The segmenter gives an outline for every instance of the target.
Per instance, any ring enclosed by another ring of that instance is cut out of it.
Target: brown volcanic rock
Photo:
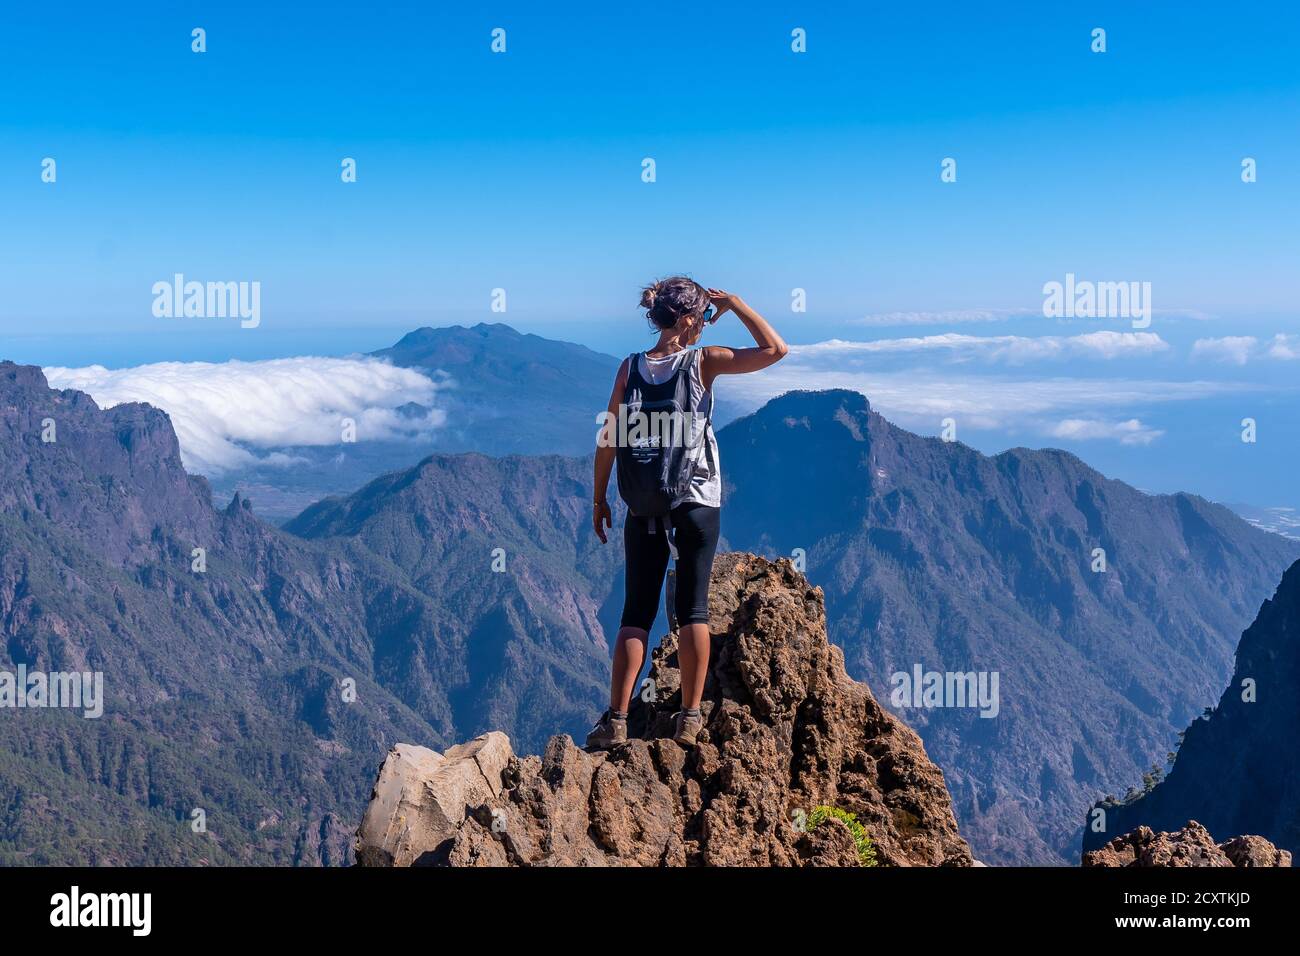
[[[1220,848],[1236,867],[1290,867],[1292,863],[1292,854],[1288,851],[1280,849],[1263,837],[1255,835],[1245,835],[1235,837],[1220,845]]]
[[[1238,836],[1218,845],[1204,827],[1196,821],[1189,821],[1181,830],[1157,833],[1145,825],[1112,840],[1100,849],[1084,853],[1082,859],[1083,867],[1291,867],[1291,855],[1259,836]]]
[[[706,731],[694,753],[671,742],[672,715],[680,706],[675,634],[666,636],[652,656],[648,685],[631,708],[630,741],[608,753],[584,753],[566,735],[551,738],[542,756],[510,757],[501,772],[499,795],[477,803],[467,801],[461,826],[435,846],[411,847],[408,827],[405,858],[456,866],[534,865],[854,865],[857,858],[850,832],[839,821],[828,821],[809,834],[798,823],[818,805],[836,805],[854,813],[873,839],[879,861],[886,865],[972,865],[971,853],[958,831],[941,771],[928,759],[917,735],[877,703],[866,686],[846,677],[841,650],[827,643],[823,598],[785,559],[775,563],[739,552],[718,557],[711,584],[712,654],[704,701]],[[394,856],[364,842],[366,833],[386,830],[373,824],[371,804],[357,844],[359,862],[380,861]],[[423,787],[429,806],[445,817],[448,801],[429,780],[406,781],[407,799]],[[380,776],[392,775],[391,756]]]

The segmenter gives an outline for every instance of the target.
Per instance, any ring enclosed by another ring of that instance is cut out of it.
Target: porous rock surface
[[[629,712],[629,741],[606,753],[587,753],[565,735],[551,737],[541,756],[513,756],[504,735],[493,732],[441,755],[412,745],[397,745],[386,758],[358,835],[357,858],[362,865],[539,866],[591,865],[842,866],[859,864],[852,835],[842,822],[830,819],[811,831],[803,824],[816,806],[831,805],[852,812],[866,828],[882,866],[972,865],[970,850],[959,834],[942,773],[927,757],[918,736],[846,675],[841,651],[827,642],[823,596],[785,559],[774,563],[744,552],[718,556],[711,583],[710,623],[712,650],[704,702],[705,732],[692,752],[671,741],[673,713],[681,706],[675,634],[668,634],[652,654],[649,677]]]

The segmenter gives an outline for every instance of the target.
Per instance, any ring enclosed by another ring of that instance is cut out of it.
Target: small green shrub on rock
[[[810,832],[827,819],[834,818],[843,822],[850,830],[857,848],[860,866],[878,866],[874,845],[864,826],[859,822],[853,813],[834,806],[822,805],[814,808],[808,820],[807,828]]]

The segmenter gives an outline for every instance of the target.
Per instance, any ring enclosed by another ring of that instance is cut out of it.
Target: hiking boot
[[[627,719],[615,717],[607,710],[596,723],[586,738],[586,748],[590,750],[604,750],[627,741]]]
[[[703,728],[703,717],[699,714],[689,716],[679,711],[675,716],[675,729],[673,740],[680,745],[687,747],[695,747],[698,736]]]

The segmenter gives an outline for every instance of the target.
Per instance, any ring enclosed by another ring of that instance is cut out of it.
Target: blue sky
[[[968,389],[1079,378],[1106,395],[1107,383],[1155,382],[1126,404],[1053,408],[1031,423],[969,412],[968,440],[990,451],[1013,443],[1060,444],[1153,491],[1189,486],[1217,497],[1283,505],[1293,462],[1295,403],[1286,390],[1300,364],[1275,357],[1274,336],[1300,333],[1294,302],[1300,204],[1300,13],[1281,1],[1240,8],[1208,3],[756,4],[627,6],[503,4],[456,12],[426,3],[285,5],[172,2],[131,6],[7,7],[0,17],[0,185],[0,335],[4,357],[51,366],[344,354],[381,347],[417,325],[496,321],[622,354],[645,340],[635,301],[645,279],[679,270],[740,293],[767,313],[795,344],[944,335],[1073,336],[1128,323],[1041,318],[1042,283],[1065,276],[1151,282],[1162,348],[1110,360],[1082,354],[1009,364],[979,345],[941,357],[927,345],[864,368]],[[260,281],[263,321],[253,330],[224,319],[154,319],[150,287],[179,271],[191,279]],[[1202,475],[1230,426],[1255,407],[1277,408],[1248,468]],[[1146,444],[1067,436],[1058,423],[1094,415],[1162,432]],[[809,385],[863,368],[864,355],[823,351],[803,364]],[[896,416],[922,431],[934,405],[897,392]],[[1161,383],[1221,383],[1198,399],[1158,400]],[[1253,335],[1255,347],[1200,346],[1195,342]],[[489,312],[491,289],[507,289],[507,314]],[[341,158],[357,159],[358,182],[340,182]],[[793,287],[807,289],[808,312],[789,311]],[[808,53],[790,51],[792,28],[807,29]],[[957,183],[939,182],[944,157],[957,159]],[[207,29],[207,53],[190,52],[193,27]],[[1242,158],[1258,161],[1258,182],[1241,183]],[[506,29],[507,53],[489,51],[492,28]],[[1107,52],[1090,52],[1092,28],[1107,30]],[[42,158],[57,160],[57,182],[40,181]],[[641,182],[642,158],[656,159],[657,182]]]

